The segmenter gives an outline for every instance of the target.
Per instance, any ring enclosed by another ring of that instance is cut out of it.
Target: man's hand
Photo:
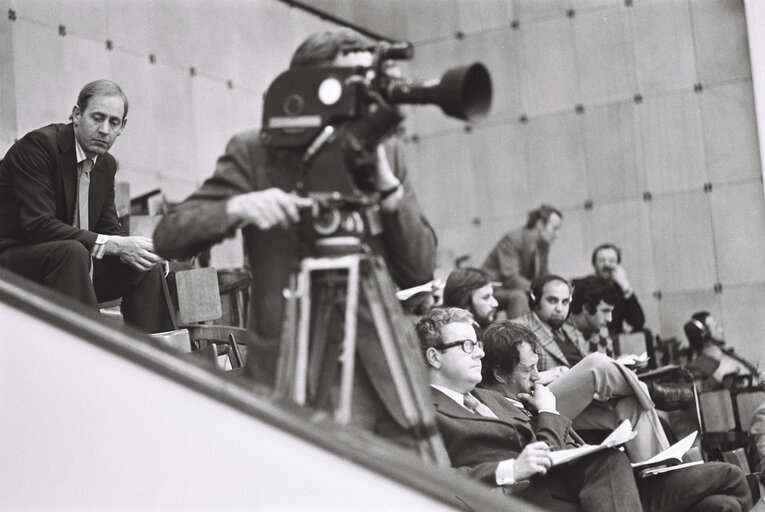
[[[531,410],[537,412],[541,410],[556,411],[556,399],[553,393],[546,386],[540,385],[537,383],[534,388],[533,394],[522,393],[518,394],[518,399],[526,405]]]
[[[538,385],[542,385],[544,386],[549,384],[570,370],[565,366],[557,366],[545,371],[539,372],[539,379],[537,382]]]
[[[286,227],[299,221],[300,217],[299,209],[311,207],[313,203],[311,199],[291,194],[275,187],[260,191],[251,192],[235,196],[228,200],[226,208],[228,217],[237,226],[255,225],[262,230],[267,230],[279,225]]]
[[[394,211],[403,197],[403,188],[400,181],[395,175],[390,165],[384,146],[379,144],[376,151],[377,160],[377,164],[375,176],[375,182],[378,191],[388,190],[398,185],[400,187],[394,193],[383,200],[381,206],[384,211]]]
[[[545,475],[551,465],[550,452],[549,446],[545,442],[539,441],[526,445],[515,460],[513,466],[513,475],[516,481],[528,480],[532,476],[538,474]]]
[[[155,253],[152,239],[144,236],[110,236],[105,245],[105,254],[119,256],[122,261],[133,268],[143,271],[149,270],[157,263],[163,259]]]
[[[624,292],[626,296],[630,296],[632,292],[632,288],[627,276],[627,274],[624,268],[621,264],[618,264],[612,271],[611,275],[613,280]]]

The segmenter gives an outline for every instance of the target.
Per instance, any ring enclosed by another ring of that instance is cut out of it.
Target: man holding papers
[[[751,498],[744,475],[736,466],[720,463],[710,463],[645,479],[636,484],[629,461],[623,453],[610,447],[564,464],[552,465],[551,452],[581,445],[569,421],[557,412],[555,397],[545,387],[533,385],[537,379],[535,344],[523,339],[516,342],[515,363],[510,370],[495,368],[496,381],[509,399],[493,390],[474,389],[481,379],[483,343],[477,340],[470,313],[457,308],[437,308],[422,317],[416,327],[427,363],[437,421],[453,466],[458,468],[494,487],[501,486],[511,489],[516,495],[544,508],[553,510],[614,511],[750,510]],[[504,327],[504,322],[489,328],[487,332]]]

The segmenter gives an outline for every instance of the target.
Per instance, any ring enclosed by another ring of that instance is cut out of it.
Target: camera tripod
[[[338,423],[347,424],[351,422],[354,403],[354,375],[356,371],[356,356],[365,351],[367,358],[359,357],[366,369],[373,387],[391,414],[413,437],[422,458],[440,465],[449,465],[449,459],[437,430],[418,342],[409,318],[405,316],[395,296],[395,289],[382,258],[370,253],[361,243],[345,254],[303,258],[297,271],[291,278],[282,333],[282,342],[275,388],[277,395],[284,396],[301,405],[313,404],[321,399],[321,382],[339,380],[333,414]],[[359,314],[365,315],[366,309],[359,309],[361,299],[367,304],[376,336],[359,337]],[[325,356],[333,326],[342,328],[339,357]],[[385,375],[373,375],[369,367],[370,353],[380,357],[371,357],[384,369]],[[397,412],[390,410],[392,401]]]

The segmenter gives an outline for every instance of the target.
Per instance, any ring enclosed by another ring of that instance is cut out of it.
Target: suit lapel
[[[76,206],[77,182],[77,169],[76,152],[74,142],[73,124],[69,123],[58,134],[58,144],[63,167],[61,177],[66,206],[67,222],[70,223],[74,220],[74,210]]]
[[[535,313],[529,313],[530,323],[535,334],[536,334],[542,348],[560,364],[567,366],[569,365],[562,351],[555,341],[551,333],[541,322],[538,318]]]
[[[577,348],[583,358],[589,354],[589,349],[587,341],[578,329],[568,321],[561,327],[566,333],[572,341]]]

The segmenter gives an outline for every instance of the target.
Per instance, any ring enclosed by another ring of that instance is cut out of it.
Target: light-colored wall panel
[[[664,293],[705,288],[711,289],[717,280],[709,201],[701,190],[697,192],[685,192],[654,198],[649,207],[657,288]]]
[[[675,338],[685,346],[689,345],[683,330],[684,323],[690,320],[692,314],[698,311],[707,311],[718,319],[722,319],[722,308],[721,295],[716,293],[711,289],[695,290],[679,293],[663,293],[659,302],[660,321],[659,332],[662,338]]]
[[[588,274],[588,266],[582,256],[588,251],[587,234],[589,230],[589,213],[581,209],[563,209],[563,224],[557,240],[550,248],[548,263],[549,271],[568,279]]]
[[[472,165],[476,187],[476,210],[475,215],[485,221],[492,219],[505,219],[523,216],[526,211],[534,207],[536,200],[529,182],[529,171],[526,163],[524,137],[524,127],[516,124],[482,127],[474,130],[468,138],[470,146]]]
[[[197,46],[195,32],[200,25],[210,21],[199,16],[198,11],[200,1],[167,0],[152,2],[151,15],[147,21],[150,25],[150,36],[152,43],[149,47],[150,53],[155,55],[157,63],[164,65],[170,65],[188,70],[194,63],[197,50]]]
[[[645,100],[637,110],[642,148],[642,156],[641,160],[648,190],[654,194],[672,191],[700,188],[707,179],[705,170],[698,96],[691,92],[684,92]]]
[[[577,55],[577,64],[582,100],[585,104],[631,98],[637,89],[633,41],[628,15],[630,11],[620,6],[607,9],[600,9],[577,14],[573,21]]]
[[[588,195],[595,203],[612,200],[621,200],[639,196],[646,187],[645,180],[642,173],[638,172],[639,145],[640,141],[636,117],[636,106],[632,103],[617,103],[614,104],[586,109],[583,116]]]
[[[722,294],[722,317],[717,317],[721,322],[725,332],[726,343],[735,348],[736,353],[761,366],[765,365],[765,345],[762,341],[762,334],[765,330],[765,317],[762,313],[763,296],[765,298],[765,283],[759,282],[745,286],[731,287],[723,287]]]
[[[765,230],[765,202],[763,198],[762,183],[757,179],[750,182],[736,185],[715,186],[710,196],[711,200],[719,279],[724,286],[759,282],[765,282],[765,240],[761,235]]]
[[[561,208],[577,204],[583,205],[587,197],[587,183],[583,150],[582,117],[572,112],[555,116],[532,119],[525,126],[527,145],[527,158],[531,188],[539,199],[552,203]]]
[[[727,182],[757,178],[760,174],[760,154],[757,142],[757,128],[754,113],[754,102],[751,82],[746,81],[719,85],[705,88],[699,97],[701,108],[705,152],[709,179],[715,183]]]
[[[515,7],[512,2],[505,0],[459,0],[455,2],[458,15],[458,30],[466,33],[486,31],[486,29],[501,26],[505,26],[516,18]],[[487,51],[492,48],[486,47]]]
[[[686,1],[673,0],[661,2],[636,2],[631,9],[633,13],[638,84],[640,92],[644,94],[691,87],[696,81],[696,75],[689,9]]]
[[[77,96],[79,89],[68,91],[61,87],[62,79],[66,76],[63,64],[64,46],[56,30],[19,18],[14,22],[13,45],[15,58],[13,62],[16,84],[16,107],[19,136],[39,127],[55,122],[66,122]]]
[[[530,116],[542,113],[565,110],[573,110],[575,104],[580,102],[574,53],[572,23],[570,19],[563,17],[546,21],[520,25],[521,52],[519,68],[524,105],[523,111]]]
[[[521,23],[525,23],[534,20],[542,18],[563,17],[570,6],[570,0],[537,0],[533,1],[517,0],[513,0],[514,5],[517,18]]]
[[[696,58],[699,78],[703,84],[751,76],[747,38],[747,34],[743,0],[694,0],[689,2],[694,28],[693,32],[696,49]]]
[[[37,23],[47,25],[55,28],[62,23],[62,10],[64,9],[62,0],[12,0],[10,6],[16,13],[17,19],[30,21],[33,20]]]
[[[113,0],[106,0],[105,4],[107,9],[107,28],[108,38],[112,40],[115,47],[127,49],[147,59],[152,50],[151,25],[149,21],[153,14],[153,1]]]
[[[138,55],[117,49],[109,52],[109,77],[120,85],[128,99],[129,105],[127,123],[124,130],[110,151],[117,158],[122,166],[142,169],[146,172],[156,173],[158,169],[157,161],[158,157],[157,136],[155,130],[156,125],[162,125],[162,120],[157,118],[151,87],[151,74],[155,66],[150,64],[146,55]],[[136,195],[135,190],[131,188],[131,194]]]
[[[449,134],[444,136],[423,139],[416,146],[418,155],[417,190],[432,225],[440,232],[442,228],[463,224],[473,217],[475,192],[468,148],[463,134]]]
[[[151,80],[152,102],[155,118],[154,133],[157,152],[156,169],[163,174],[179,174],[186,175],[196,169],[195,157],[198,143],[195,136],[195,123],[208,121],[203,119],[195,120],[191,79],[189,73],[184,69],[155,64],[151,69]]]
[[[205,120],[194,124],[195,130],[196,152],[195,169],[178,169],[182,175],[192,176],[201,182],[208,176],[212,174],[217,159],[222,153],[227,142],[233,134],[232,123],[233,114],[232,110],[231,91],[224,83],[201,76],[196,76],[192,81],[192,102],[194,119]]]
[[[72,36],[86,38],[98,43],[103,47],[108,37],[108,4],[103,0],[66,0],[61,2],[60,14],[56,24],[62,24],[66,26],[67,36]],[[44,2],[47,6],[52,2]]]
[[[75,91],[74,97],[69,100],[69,110],[76,102],[78,92],[85,84],[97,79],[106,78],[109,71],[109,53],[106,49],[103,41],[95,41],[68,34],[62,41],[63,53],[63,64],[66,71],[65,75],[61,77],[59,84],[69,91]]]
[[[475,252],[476,246],[474,239],[476,228],[469,222],[462,221],[437,230],[438,242],[437,270],[435,273],[437,278],[447,279],[449,273],[455,266],[455,260],[463,256],[468,255],[472,256],[469,261],[475,262]],[[479,260],[475,265],[480,265],[482,256],[478,256]],[[465,267],[473,263],[467,263]]]

